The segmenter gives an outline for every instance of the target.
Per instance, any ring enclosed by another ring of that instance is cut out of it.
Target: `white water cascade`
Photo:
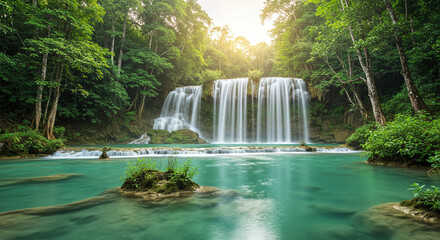
[[[229,142],[240,143],[247,142],[247,98],[248,78],[236,78],[238,79],[218,80],[214,82],[213,90],[214,106],[214,127],[213,139],[217,142]]]
[[[246,78],[219,80],[215,81],[213,91],[214,105],[213,138],[214,142],[223,143],[242,143],[247,142],[270,143],[292,143],[309,142],[307,109],[308,107],[309,95],[303,80],[295,78],[265,78],[261,79],[258,86]],[[251,111],[247,111],[248,102],[250,102]],[[256,116],[254,109],[255,102],[257,107]],[[248,84],[250,89],[250,94],[248,94]],[[248,118],[252,118],[248,125]],[[255,88],[258,91],[254,94]]]
[[[202,85],[198,86],[193,86],[179,87],[169,93],[163,105],[160,117],[155,119],[153,129],[162,129],[172,131],[183,129],[189,129],[193,131],[198,133],[200,137],[202,137],[198,127],[198,118],[199,114],[202,91]]]

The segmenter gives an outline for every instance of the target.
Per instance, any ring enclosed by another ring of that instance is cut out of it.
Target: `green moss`
[[[147,134],[151,137],[150,144],[197,144],[206,143],[206,141],[200,138],[199,138],[198,134],[188,129],[180,129],[182,130],[177,130],[170,133],[168,131],[164,130],[150,130]]]
[[[166,194],[181,191],[191,191],[200,186],[191,180],[197,172],[197,168],[192,167],[189,161],[179,168],[176,158],[170,157],[167,163],[166,169],[162,170],[155,163],[145,159],[140,159],[133,163],[130,163],[125,173],[124,182],[121,187],[123,190],[139,191],[143,191]]]
[[[0,153],[2,155],[16,155],[43,154],[50,154],[63,147],[64,147],[64,139],[55,139],[49,140],[40,134],[42,133],[35,130],[28,130],[24,131],[9,133],[5,133],[0,135],[0,142],[4,142],[3,143]]]
[[[151,144],[163,144],[171,135],[172,134],[165,130],[161,130],[153,129],[149,131],[148,131],[147,135],[151,137],[151,138],[149,142]]]

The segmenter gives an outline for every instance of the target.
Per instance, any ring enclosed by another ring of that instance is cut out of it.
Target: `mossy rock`
[[[111,150],[111,148],[107,147],[103,147],[102,149],[102,153],[99,158],[100,159],[108,159],[110,158],[108,154],[107,155],[107,151]]]
[[[148,131],[147,135],[151,138],[149,142],[151,144],[163,144],[171,135],[171,133],[166,130],[158,129],[153,129],[149,131]]]
[[[182,130],[177,130],[172,132],[170,138],[166,140],[166,143],[179,144],[191,144],[206,143],[206,141],[200,138],[198,134],[188,129],[180,129]]]
[[[147,133],[151,138],[149,143],[152,144],[203,144],[207,142],[203,139],[201,139],[197,133],[192,131],[188,129],[183,129],[174,131],[173,130],[170,134],[167,130],[151,130]]]
[[[121,187],[122,190],[138,191],[168,194],[181,191],[193,191],[200,186],[194,182],[186,176],[172,171],[166,171],[166,172],[154,170],[144,170],[131,177],[126,179]]]

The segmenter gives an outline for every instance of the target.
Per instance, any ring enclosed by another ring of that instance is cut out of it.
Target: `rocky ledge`
[[[354,217],[355,228],[362,232],[366,232],[373,235],[380,236],[384,239],[409,239],[414,240],[418,239],[422,240],[429,239],[440,239],[440,218],[430,217],[423,211],[403,206],[398,203],[387,203],[385,204],[377,205],[365,211],[356,214]]]
[[[174,192],[168,193],[159,193],[155,191],[150,190],[144,191],[138,191],[128,190],[120,188],[117,188],[118,193],[122,196],[130,198],[141,198],[142,200],[154,202],[161,201],[167,199],[174,199],[190,197],[194,194],[200,194],[208,196],[216,194],[220,191],[218,188],[205,186],[197,186],[190,190],[182,190]]]
[[[157,130],[153,129],[149,131],[148,131],[147,135],[151,138],[149,142],[151,144],[203,144],[207,142],[203,139],[199,137],[198,133],[192,131],[188,129],[184,129],[173,131],[171,133],[166,130]]]

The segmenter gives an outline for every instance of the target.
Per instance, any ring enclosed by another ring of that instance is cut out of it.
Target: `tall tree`
[[[102,8],[96,3],[96,0],[72,1],[54,1],[48,1],[46,5],[42,5],[42,10],[50,13],[50,17],[46,20],[53,30],[53,34],[48,37],[28,40],[29,44],[25,49],[29,52],[40,52],[44,51],[43,60],[47,60],[46,54],[53,56],[53,67],[52,71],[54,75],[52,76],[54,89],[54,94],[50,111],[44,127],[44,132],[49,139],[54,138],[53,131],[58,108],[59,98],[61,91],[62,80],[68,80],[74,78],[71,72],[71,68],[81,72],[89,72],[93,69],[102,67],[106,65],[104,56],[106,52],[98,46],[90,41],[93,30],[93,24],[95,20],[99,21],[104,12]],[[42,66],[43,70],[47,67],[47,62],[43,62]],[[37,112],[41,117],[41,110]],[[42,101],[38,98],[37,101]]]
[[[326,20],[326,25],[336,30],[341,29],[347,29],[361,67],[365,75],[365,79],[364,81],[368,90],[368,94],[372,107],[373,114],[376,122],[383,125],[387,122],[381,106],[379,97],[374,78],[374,74],[369,46],[369,45],[374,44],[374,39],[369,38],[370,32],[376,24],[380,21],[380,17],[375,14],[376,12],[377,2],[373,2],[366,4],[362,1],[349,4],[349,0],[333,0],[329,1],[319,0],[310,0],[313,2],[319,4],[317,11],[317,15],[324,17]]]
[[[408,94],[413,110],[416,112],[423,110],[430,113],[430,110],[427,105],[426,105],[415,84],[409,67],[408,60],[403,44],[402,37],[397,28],[399,24],[398,18],[390,1],[391,0],[383,0],[385,4],[387,12],[389,13],[392,23],[395,28],[393,29],[395,40],[401,63],[402,69],[401,73],[404,78]]]

